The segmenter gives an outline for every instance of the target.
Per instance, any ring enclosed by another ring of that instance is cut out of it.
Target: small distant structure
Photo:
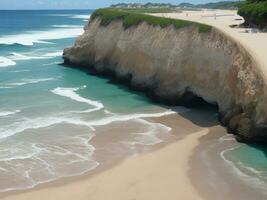
[[[150,3],[150,2],[145,4],[137,3],[124,3],[114,4],[110,6],[113,8],[178,8],[178,6],[170,4],[171,3]]]

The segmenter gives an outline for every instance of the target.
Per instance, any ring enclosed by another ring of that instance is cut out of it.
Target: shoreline
[[[173,115],[150,119],[149,120],[156,122],[160,122],[171,126],[175,140],[153,146],[152,149],[146,152],[121,159],[115,160],[105,166],[103,165],[92,171],[79,176],[69,177],[64,178],[54,181],[36,186],[35,188],[22,191],[14,191],[0,194],[0,198],[6,200],[40,199],[43,196],[50,199],[71,199],[75,198],[82,199],[107,199],[111,196],[117,199],[132,199],[129,197],[140,199],[164,199],[162,198],[175,199],[182,197],[185,199],[202,199],[200,194],[191,182],[191,177],[188,176],[188,171],[191,167],[189,161],[195,148],[199,145],[199,138],[209,133],[208,127],[202,127],[196,124],[194,117],[185,117],[175,114]],[[201,116],[198,112],[190,111],[186,115],[196,116],[201,122]],[[204,120],[209,124],[211,123],[210,119]],[[160,189],[161,187],[167,187],[162,192]],[[99,191],[95,193],[94,189]],[[160,191],[159,193],[154,191]]]
[[[200,138],[200,144],[195,149],[192,157],[190,163],[192,167],[189,173],[193,184],[201,193],[205,199],[211,199],[222,200],[226,199],[245,200],[249,200],[253,199],[258,200],[266,199],[266,182],[265,182],[252,174],[243,171],[238,167],[236,162],[232,161],[223,155],[224,152],[240,147],[240,145],[246,145],[236,141],[233,135],[229,134],[222,135],[223,127],[217,126],[210,128],[210,133]]]

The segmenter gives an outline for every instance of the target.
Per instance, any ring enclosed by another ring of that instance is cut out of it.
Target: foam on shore
[[[66,97],[72,99],[72,100],[80,102],[85,103],[91,106],[94,106],[95,108],[87,110],[82,112],[91,112],[99,110],[105,107],[104,106],[101,102],[96,101],[85,98],[82,97],[76,93],[79,90],[86,87],[87,86],[84,86],[80,88],[61,88],[59,87],[52,90],[53,93],[58,95]]]

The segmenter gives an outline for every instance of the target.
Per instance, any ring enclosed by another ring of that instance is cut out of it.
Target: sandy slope
[[[236,41],[243,45],[250,53],[253,57],[259,64],[259,65],[266,78],[267,76],[267,33],[254,32],[253,30],[244,28],[232,28],[228,25],[239,24],[243,23],[243,19],[238,15],[237,16],[237,11],[221,10],[207,10],[205,11],[185,11],[181,13],[176,13],[156,14],[154,15],[160,16],[188,20],[194,21],[211,25],[217,28],[231,37]]]

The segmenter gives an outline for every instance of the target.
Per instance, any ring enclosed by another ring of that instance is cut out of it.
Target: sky
[[[177,4],[182,2],[193,3],[197,3],[218,2],[218,0],[189,0],[191,1],[185,0],[133,0],[0,0],[0,10],[7,9],[89,9],[93,9],[102,7],[106,7],[112,4],[121,3],[145,3],[149,2],[158,3],[168,3]]]

